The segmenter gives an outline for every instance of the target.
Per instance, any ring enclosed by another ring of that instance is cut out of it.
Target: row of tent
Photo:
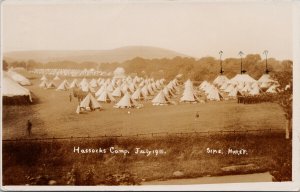
[[[63,91],[71,89],[77,88],[84,92],[91,92],[96,94],[96,96],[100,96],[103,91],[105,90],[111,93],[113,96],[118,97],[122,96],[126,92],[131,92],[137,100],[142,96],[145,100],[148,95],[154,95],[154,92],[161,89],[164,81],[164,79],[154,81],[154,79],[143,79],[136,77],[134,79],[128,78],[124,80],[106,79],[100,78],[97,80],[93,79],[89,81],[84,77],[79,83],[75,78],[70,84],[66,79],[57,86],[57,82],[53,81],[47,82],[47,78],[46,80],[43,76],[41,79],[42,80],[39,86],[46,89],[52,88],[56,88],[57,91]]]
[[[133,78],[129,76],[123,79],[107,79],[99,78],[98,80],[94,79],[88,80],[84,77],[79,83],[75,78],[70,85],[66,79],[57,87],[57,90],[66,90],[69,88],[79,87],[82,91],[94,93],[87,97],[95,97],[95,100],[99,102],[117,102],[116,97],[122,97],[114,107],[121,108],[142,107],[135,101],[142,100],[149,100],[149,96],[154,96],[154,93],[158,93],[152,100],[153,105],[159,105],[172,104],[171,98],[178,92],[178,82],[176,78],[168,83],[167,86],[164,86],[164,79],[159,80],[149,79],[144,79],[137,76]],[[227,93],[229,97],[235,97],[244,93],[247,92],[251,95],[255,95],[260,93],[260,87],[268,87],[267,92],[272,92],[272,89],[277,86],[277,82],[271,79],[267,75],[263,75],[258,81],[246,74],[240,75],[240,74],[229,80],[224,74],[219,76],[211,83],[204,81],[200,84],[199,89],[205,93],[207,99],[219,101],[224,99],[223,94]],[[187,80],[184,84],[184,88],[180,102],[196,103],[201,102],[197,95],[197,91],[194,89],[192,80]],[[45,81],[45,76],[41,78],[42,81],[41,87]],[[99,87],[97,91],[93,88],[96,88]]]
[[[88,110],[103,109],[102,105],[99,102],[92,94],[93,93],[88,93],[86,97],[82,100],[77,108],[76,112],[79,113],[81,109]],[[115,104],[114,107],[117,108],[139,108],[143,107],[143,105],[138,103],[136,100],[132,99],[129,93],[126,93],[120,100],[120,101]]]
[[[80,80],[74,78],[70,84],[66,79],[60,82],[61,78],[57,75],[49,81],[45,74],[39,79],[41,80],[40,87],[42,88],[49,89],[54,88],[58,91],[64,91],[72,89],[79,90],[88,93],[84,99],[80,103],[76,111],[79,112],[79,109],[101,109],[100,102],[114,102],[116,103],[114,107],[119,108],[139,108],[143,106],[136,101],[147,100],[152,99],[152,105],[161,105],[172,104],[171,97],[176,97],[174,93],[178,91],[178,83],[177,79],[170,81],[166,86],[164,85],[165,79],[160,79],[156,80],[153,78],[142,78],[137,76],[133,77],[129,76],[123,76],[123,78],[103,78],[101,77],[97,79],[93,78],[91,79],[83,78]],[[117,103],[117,97],[121,99]]]
[[[83,77],[81,76],[88,77],[97,76],[112,77],[112,76],[115,78],[122,78],[126,77],[124,68],[120,67],[118,67],[112,72],[110,72],[92,69],[82,69],[84,70],[78,69],[35,69],[32,71],[31,72],[35,74],[56,76],[54,77],[57,78],[59,77],[57,76],[72,77]]]
[[[157,105],[172,103],[169,98],[174,97],[178,90],[178,82],[176,78],[168,83],[167,86],[164,86],[164,79],[154,80],[153,78],[145,79],[136,76],[133,78],[129,76],[122,79],[109,79],[99,78],[98,80],[94,79],[88,81],[85,77],[79,82],[76,78],[70,83],[66,80],[62,81],[57,87],[56,82],[60,80],[59,76],[55,76],[52,81],[48,81],[47,77],[43,75],[39,86],[45,88],[56,88],[56,90],[67,90],[73,88],[79,88],[85,92],[90,92],[94,93],[98,101],[105,102],[116,102],[115,97],[123,97],[126,93],[130,94],[130,98],[137,100],[148,100],[157,93],[153,103]],[[270,75],[264,74],[260,79],[256,80],[247,74],[239,74],[229,80],[225,75],[220,75],[211,83],[204,81],[200,84],[199,89],[204,92],[208,100],[222,100],[225,93],[230,97],[234,97],[245,94],[254,95],[260,94],[264,88],[269,93],[277,93],[279,85],[278,82],[270,78]],[[4,76],[3,97],[28,96],[31,101],[30,91],[22,86],[31,85],[31,82],[25,77],[13,70],[9,70],[8,72],[4,72]],[[192,81],[188,80],[184,84],[184,90],[179,102],[187,102],[196,103],[200,101],[195,90],[194,90]],[[15,85],[11,85],[13,81]],[[95,90],[99,87],[98,91]]]
[[[132,78],[129,76],[125,79],[116,81],[113,79],[103,79],[99,78],[96,84],[101,86],[97,92],[93,93],[97,95],[96,101],[108,102],[109,101],[116,102],[116,99],[113,97],[122,97],[115,107],[121,108],[136,107],[142,107],[136,100],[149,100],[148,95],[153,96],[157,91],[158,93],[152,100],[153,105],[162,105],[172,103],[169,98],[176,95],[173,93],[174,85],[178,85],[178,83],[174,83],[175,80],[170,82],[167,86],[162,87],[165,80],[164,79],[156,80],[155,82],[153,78],[147,79],[143,79],[138,77]],[[32,100],[30,91],[19,84],[26,85],[31,85],[31,82],[23,76],[18,73],[13,71],[3,72],[3,86],[2,91],[4,98],[8,97],[11,98],[22,97],[26,97],[31,102]],[[74,87],[79,87],[84,88],[81,90],[85,90],[84,86],[91,88],[90,84],[94,84],[95,80],[93,79],[89,82],[85,78],[77,84],[75,79],[70,85],[65,79],[57,88],[53,80],[47,83],[47,79],[44,75],[41,79],[42,81],[39,86],[46,88],[55,88],[58,90],[66,90],[73,86]],[[89,94],[81,103],[82,107],[86,105],[87,101],[92,101],[94,108],[99,108],[100,104],[98,105],[93,99],[93,94]],[[115,85],[111,93],[109,90],[112,85]],[[56,78],[55,81],[59,81],[59,78]]]
[[[169,82],[167,86],[164,87],[164,89],[160,90],[157,94],[152,100],[153,105],[160,105],[175,104],[171,101],[171,97],[175,95],[179,91],[178,86],[179,84],[176,78]],[[223,77],[218,76],[216,81],[212,84],[211,84],[206,81],[200,84],[199,89],[205,92],[206,96],[208,100],[214,100],[219,101],[223,99],[223,97],[218,88],[223,85],[217,85],[218,80],[222,79]],[[199,98],[191,80],[188,79],[184,84],[183,89],[182,97],[180,98],[180,102],[196,103],[203,102]],[[122,98],[114,107],[119,108],[129,108],[133,107],[142,106],[137,104],[136,100],[138,100],[141,98],[135,96],[141,94],[141,97],[146,98],[140,90],[141,89],[137,89],[131,96],[130,91],[126,92]],[[101,92],[101,88],[97,91],[96,96],[99,95],[98,99],[94,98],[92,94],[89,94],[80,105],[81,108],[85,108],[88,107],[88,98],[93,98],[94,102],[99,101],[104,101],[107,96],[110,100],[114,100],[113,96],[110,92],[105,89]],[[235,96],[239,94],[239,91],[233,95]],[[98,107],[102,106],[97,104]],[[225,81],[222,83],[226,83]]]
[[[101,71],[93,69],[82,69],[84,70],[78,69],[34,69],[32,72],[32,73],[40,75],[48,75],[55,76],[74,77],[82,77],[99,76],[111,76],[112,74],[112,72]]]
[[[238,74],[230,80],[224,75],[220,75],[215,78],[212,83],[207,81],[203,81],[199,86],[199,87],[195,89],[191,80],[189,78],[184,84],[184,90],[180,101],[183,102],[197,103],[203,101],[196,95],[199,95],[198,91],[203,92],[207,100],[219,101],[223,100],[226,96],[229,98],[235,98],[240,95],[240,96],[245,95],[258,95],[263,92],[272,93],[276,93],[279,91],[278,86],[279,88],[279,83],[271,78],[269,74],[265,74],[260,77],[257,81],[248,74]]]
[[[240,95],[258,95],[264,92],[270,93],[274,93],[278,92],[279,83],[271,78],[269,74],[265,74],[261,76],[257,81],[248,74],[238,74],[230,80],[224,75],[220,75],[211,83],[204,81],[200,84],[199,89],[204,92],[209,100],[220,100],[224,98],[223,96],[225,93],[228,97],[235,98]]]
[[[257,80],[256,80],[249,75],[247,74],[239,74],[229,80],[226,76],[222,75],[218,76],[212,83],[218,86],[222,89],[224,90],[230,85],[239,87],[239,89],[243,89],[244,87],[251,86],[257,86],[262,89],[268,88],[273,85],[279,86],[279,84],[277,81],[273,80],[269,74],[264,74]]]
[[[131,95],[129,91],[128,90],[124,92],[122,97],[117,103],[116,101],[116,100],[110,91],[108,91],[105,86],[102,91],[98,91],[102,89],[101,87],[97,92],[98,93],[93,94],[89,92],[86,97],[82,100],[77,108],[76,112],[79,113],[82,109],[87,110],[102,109],[102,105],[98,102],[105,102],[109,101],[116,102],[114,106],[116,108],[139,108],[143,107],[143,105],[138,103],[137,100],[147,100],[147,95],[142,92],[140,88],[137,88],[133,94]],[[153,105],[164,105],[173,104],[175,103],[171,101],[171,97],[176,95],[173,92],[171,95],[171,89],[169,89],[166,85],[165,87],[158,90],[156,95],[151,101]],[[168,85],[174,89],[177,89],[178,82],[175,78],[174,80],[170,81]],[[95,95],[96,97],[93,96]]]

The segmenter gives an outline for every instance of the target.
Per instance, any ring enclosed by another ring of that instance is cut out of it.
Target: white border
[[[262,183],[239,183],[217,184],[186,185],[171,185],[139,186],[2,186],[2,170],[0,167],[1,174],[0,179],[1,189],[5,191],[9,190],[20,191],[58,191],[62,190],[69,191],[108,191],[146,191],[144,190],[161,191],[179,191],[183,190],[188,191],[193,191],[197,190],[208,191],[218,190],[225,191],[237,190],[242,191],[300,191],[300,135],[300,56],[300,0],[289,1],[285,0],[273,1],[269,0],[265,1],[253,0],[248,0],[244,1],[240,0],[217,0],[213,1],[189,0],[189,1],[202,3],[205,2],[238,2],[242,3],[246,2],[269,3],[292,3],[293,7],[293,82],[294,86],[293,99],[293,181],[291,182],[274,183],[270,182]],[[141,2],[136,0],[128,0],[124,1],[118,0],[104,0],[100,1],[84,0],[77,0],[73,1],[63,0],[53,0],[49,1],[37,0],[26,0],[26,2],[43,3],[49,4],[58,3],[102,3],[111,2],[118,3]],[[2,9],[3,3],[24,3],[24,1],[16,0],[9,1],[1,1],[1,19],[2,17]],[[156,0],[145,0],[141,3],[160,2],[168,3],[170,1]],[[2,51],[3,43],[3,26],[1,21],[1,49]],[[1,78],[2,76],[2,60],[3,56],[1,51]],[[2,112],[1,113],[1,130],[0,134],[2,138]],[[1,141],[1,147],[0,151],[2,155],[2,140]],[[0,106],[2,111],[2,98],[1,96],[1,102]],[[181,0],[177,0],[177,2],[188,2]],[[2,157],[1,159],[1,167],[2,165]]]
[[[3,62],[2,64],[3,58],[3,51],[2,53],[3,47],[3,36],[2,38],[3,32],[3,24],[2,20],[3,16],[3,2],[0,0],[1,4],[0,13],[0,20],[1,18],[0,25],[1,23],[0,30],[0,56],[1,62],[0,60],[1,65],[0,74],[1,81],[0,90],[1,95],[0,96],[1,103],[0,104],[0,115],[1,119],[0,121],[1,129],[0,134],[1,138],[0,147],[0,155],[1,153],[0,164],[1,168],[0,169],[0,184],[1,190],[4,189],[3,186],[3,180],[2,175],[3,177],[2,160],[2,142],[3,138],[2,133],[2,110],[3,112],[2,103],[3,105],[2,98],[2,87],[3,79],[2,81],[3,73],[2,75],[3,69]]]

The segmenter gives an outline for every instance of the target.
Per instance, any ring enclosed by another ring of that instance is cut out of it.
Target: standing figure
[[[31,136],[32,124],[30,120],[28,120],[27,125],[27,130],[28,136]]]
[[[72,93],[70,93],[69,95],[70,103],[72,100]]]
[[[197,111],[196,113],[195,119],[196,121],[199,117],[199,113]]]

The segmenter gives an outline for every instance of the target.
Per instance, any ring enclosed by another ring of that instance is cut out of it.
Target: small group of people
[[[249,95],[239,96],[237,97],[237,101],[238,103],[247,104],[253,104],[265,102],[271,102],[275,99],[273,95],[270,93],[261,93],[263,94],[255,95]]]

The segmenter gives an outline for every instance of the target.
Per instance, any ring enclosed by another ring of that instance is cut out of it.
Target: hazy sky
[[[219,49],[224,51],[224,57],[237,57],[240,50],[246,53],[262,53],[265,49],[269,50],[269,56],[281,59],[292,59],[292,8],[291,3],[252,3],[218,3],[192,2],[156,1],[140,3],[136,2],[127,3],[107,2],[89,4],[81,2],[70,4],[65,3],[55,4],[14,3],[13,1],[7,1],[2,4],[3,46],[5,52],[20,50],[98,50],[118,48],[123,46],[138,45],[154,46],[169,49],[195,57],[209,56],[218,56]]]

